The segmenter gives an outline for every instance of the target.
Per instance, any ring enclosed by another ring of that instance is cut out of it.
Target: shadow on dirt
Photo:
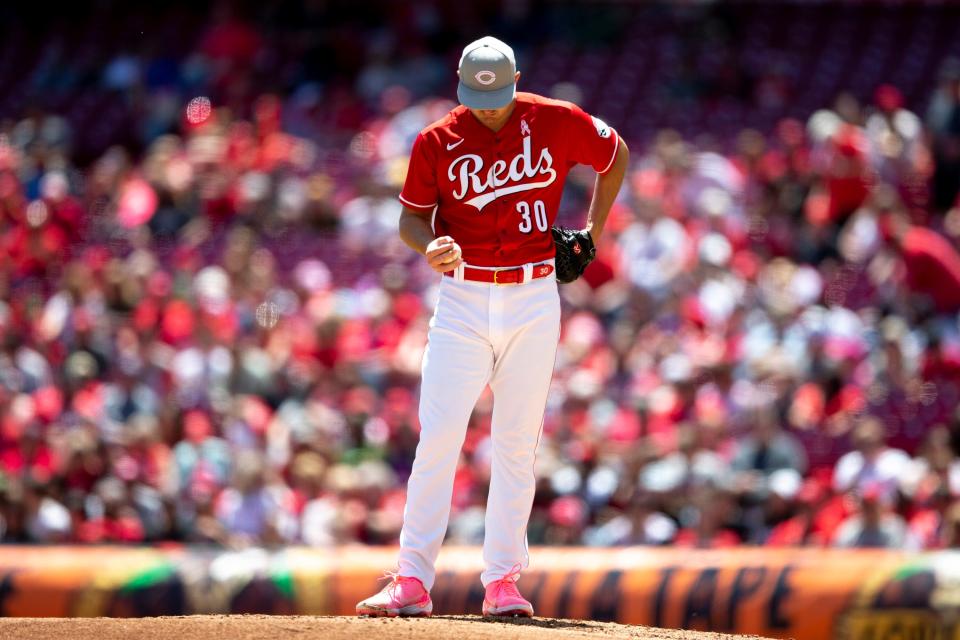
[[[529,618],[520,616],[514,617],[486,617],[463,615],[439,615],[432,618],[480,624],[508,624],[520,626],[530,626],[548,629],[559,629],[563,628],[588,630],[596,628],[592,623],[583,621],[561,619],[543,618]]]

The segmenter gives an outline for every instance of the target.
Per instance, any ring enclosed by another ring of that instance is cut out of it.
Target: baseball
[[[443,261],[443,264],[449,264],[454,263],[461,258],[462,252],[458,244],[454,243],[450,255],[450,257]]]

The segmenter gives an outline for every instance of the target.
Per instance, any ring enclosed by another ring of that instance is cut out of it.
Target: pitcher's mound
[[[607,623],[544,618],[491,619],[474,616],[437,616],[430,618],[372,618],[249,615],[212,615],[200,616],[122,619],[112,618],[0,618],[0,639],[35,640],[186,640],[206,639],[217,640],[331,640],[335,639],[356,640],[457,640],[488,639],[544,640],[558,638],[585,638],[649,640],[721,640],[753,638],[758,636],[733,636],[714,633],[667,630]]]

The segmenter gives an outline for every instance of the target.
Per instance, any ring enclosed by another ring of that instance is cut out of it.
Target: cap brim
[[[470,88],[461,81],[458,84],[457,94],[459,102],[470,109],[499,109],[506,106],[514,99],[516,87],[514,82],[500,89],[488,91],[480,91]]]

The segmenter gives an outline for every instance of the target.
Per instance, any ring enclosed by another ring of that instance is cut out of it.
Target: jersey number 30
[[[523,233],[531,233],[533,226],[533,222],[531,219],[531,206],[525,201],[518,201],[515,207],[522,217],[519,227],[519,231]],[[542,200],[536,200],[533,204],[533,212],[537,229],[542,232],[548,231],[548,222],[545,204]]]

